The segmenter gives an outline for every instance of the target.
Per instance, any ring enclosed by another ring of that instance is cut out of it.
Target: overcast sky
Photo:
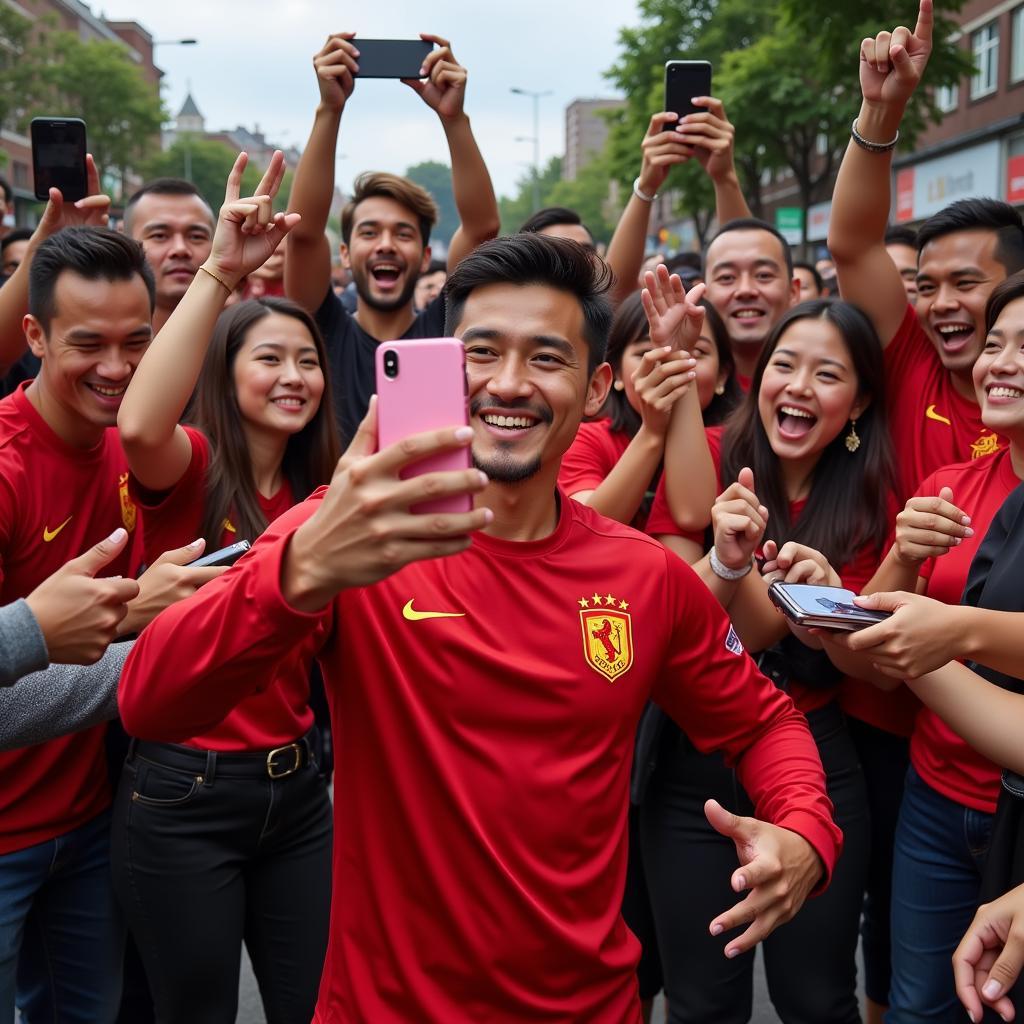
[[[532,100],[509,93],[510,86],[553,92],[540,100],[540,163],[564,151],[564,108],[575,98],[615,95],[601,74],[616,59],[618,29],[635,21],[634,0],[510,0],[504,3],[451,0],[331,3],[320,0],[249,0],[245,3],[199,0],[93,0],[93,10],[113,19],[135,19],[159,41],[194,36],[200,43],[192,47],[165,45],[156,47],[156,64],[165,71],[164,102],[173,115],[179,110],[189,83],[208,130],[258,124],[271,141],[304,147],[318,95],[310,60],[331,31],[353,30],[370,38],[411,38],[425,30],[451,39],[455,56],[469,69],[466,108],[499,194],[510,194],[532,160],[532,144],[514,138],[532,135]],[[408,165],[427,159],[449,160],[438,119],[410,89],[393,80],[360,82],[343,118],[337,173],[339,183],[348,188],[358,171],[374,168],[401,173]]]

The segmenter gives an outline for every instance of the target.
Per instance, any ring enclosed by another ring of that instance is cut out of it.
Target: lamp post
[[[197,38],[180,38],[178,39],[154,40],[151,45],[154,49],[158,46],[193,46],[198,44]],[[192,178],[191,153],[191,145],[189,137],[186,132],[185,141],[184,166],[184,179],[191,182]]]
[[[532,139],[533,145],[533,186],[532,205],[534,214],[538,211],[540,206],[539,167],[539,99],[552,94],[552,90],[535,91],[523,89],[518,87],[511,87],[510,92],[532,98],[533,129]],[[525,141],[530,137],[520,137]]]

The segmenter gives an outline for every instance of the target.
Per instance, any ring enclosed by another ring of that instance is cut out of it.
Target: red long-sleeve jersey
[[[329,631],[319,655],[331,700],[336,749],[335,837],[331,935],[315,1021],[325,1024],[476,1021],[638,1021],[635,970],[640,948],[619,914],[626,864],[628,782],[635,724],[648,697],[659,700],[700,748],[725,750],[760,816],[805,836],[830,872],[842,842],[825,792],[822,768],[804,719],[743,653],[722,610],[688,567],[652,540],[562,496],[559,523],[549,538],[518,544],[478,534],[469,550],[455,557],[413,564],[376,585],[344,591],[320,614],[291,609],[281,593],[282,562],[291,535],[317,508],[319,493],[274,523],[248,556],[218,580],[156,619],[139,639],[121,678],[121,710],[128,731],[141,738],[199,732],[223,714],[318,627]]]

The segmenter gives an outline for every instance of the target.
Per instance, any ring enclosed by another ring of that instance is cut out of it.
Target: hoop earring
[[[851,454],[856,452],[859,448],[861,444],[861,440],[857,434],[855,427],[856,421],[851,419],[849,431],[845,439],[845,447]]]

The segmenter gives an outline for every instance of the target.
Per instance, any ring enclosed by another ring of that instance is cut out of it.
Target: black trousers
[[[268,1024],[309,1024],[314,1011],[328,937],[331,877],[332,815],[326,786],[312,757],[294,773],[272,780],[253,755],[211,755],[164,744],[144,744],[128,756],[115,802],[112,847],[114,885],[149,978],[159,1024],[235,1024],[242,941],[246,944],[260,988]]]
[[[751,803],[720,755],[701,755],[683,738],[673,753],[660,764],[640,811],[641,842],[661,955],[670,1024],[744,1024],[751,1018],[753,951],[728,960],[723,951],[732,934],[709,935],[710,920],[741,899],[730,887],[730,877],[738,865],[734,843],[715,832],[704,818],[703,803],[712,796],[737,814],[753,814]],[[827,892],[808,900],[793,920],[777,929],[763,944],[768,988],[774,1006],[783,1024],[859,1024],[855,956],[869,850],[869,823],[863,775],[841,711],[835,703],[807,715],[826,773],[828,789],[846,843]]]

